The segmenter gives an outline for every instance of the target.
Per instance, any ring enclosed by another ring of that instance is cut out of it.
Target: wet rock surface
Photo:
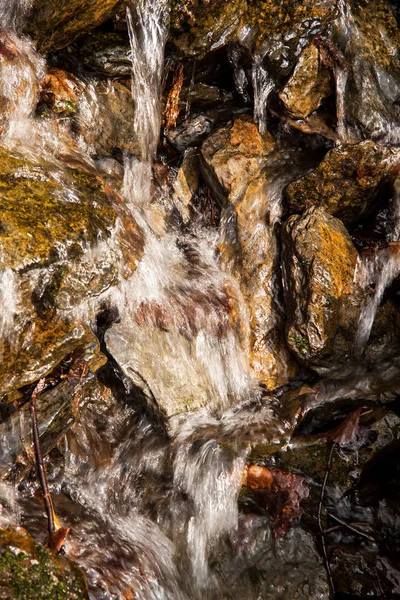
[[[375,144],[369,140],[360,144],[340,146],[331,150],[317,168],[312,173],[288,186],[285,191],[289,211],[294,214],[312,206],[320,206],[347,224],[351,223],[367,213],[385,192],[385,188],[396,175],[400,157],[397,148]]]
[[[0,6],[0,344],[0,595],[9,598],[74,598],[208,600],[391,598],[399,594],[398,554],[400,550],[399,483],[400,312],[399,205],[399,32],[387,0],[366,1],[188,0],[140,0],[131,2],[111,1],[33,2]],[[35,398],[40,447],[57,516],[69,531],[61,555],[46,551],[46,518],[30,420]],[[85,569],[87,582],[70,558]],[[18,524],[34,534],[33,542]]]
[[[36,544],[30,535],[22,528],[0,530],[0,592],[4,598],[9,598],[13,600],[70,600],[85,600],[89,599],[86,577],[76,564],[65,557],[60,556],[51,551]]]
[[[288,219],[283,230],[283,241],[284,287],[287,319],[286,330],[287,344],[297,357],[317,369],[346,363],[350,357],[354,341],[354,334],[361,310],[362,292],[353,281],[358,258],[358,254],[343,224],[321,208],[310,208],[301,216],[293,216]]]
[[[121,0],[97,0],[93,2],[85,0],[64,0],[57,2],[42,0],[35,0],[28,14],[25,30],[37,43],[41,51],[57,50],[66,46],[87,31],[93,29],[111,17],[121,8]]]

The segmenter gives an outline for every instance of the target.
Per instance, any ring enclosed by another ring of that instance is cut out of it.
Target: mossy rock
[[[60,49],[73,42],[76,38],[93,29],[115,15],[126,2],[120,0],[34,0],[26,21],[24,32],[28,34],[33,38],[41,52],[46,52]]]
[[[171,40],[183,55],[201,57],[209,52],[232,42],[243,42],[242,38],[251,32],[254,50],[266,56],[270,66],[281,74],[289,74],[297,56],[307,43],[321,31],[335,11],[336,2],[331,0],[295,0],[289,3],[283,3],[279,0],[233,0],[175,0],[172,7],[171,24]]]
[[[323,209],[315,207],[307,210],[302,216],[296,215],[289,218],[283,229],[283,258],[284,286],[287,324],[286,329],[286,338],[288,346],[300,361],[315,369],[323,368],[334,369],[349,360],[364,298],[362,291],[354,281],[354,275],[358,259],[358,254],[342,222],[332,216]]]
[[[342,145],[334,148],[328,152],[323,160],[313,172],[290,184],[285,190],[284,194],[288,210],[292,214],[301,212],[313,206],[322,207],[331,214],[339,218],[346,224],[350,224],[362,216],[368,214],[377,199],[382,186],[392,181],[397,174],[400,161],[400,152],[397,148],[374,143],[370,140],[357,144]]]
[[[366,138],[381,139],[392,133],[397,128],[400,117],[400,110],[398,102],[398,90],[400,83],[400,34],[395,17],[387,0],[376,0],[372,2],[353,0],[349,3],[351,10],[351,18],[345,28],[334,27],[333,34],[347,64],[348,80],[345,92],[346,117],[349,124]]]
[[[77,565],[66,557],[56,554],[50,550],[41,546],[34,541],[27,531],[20,527],[16,528],[9,528],[0,530],[0,597],[9,600],[89,600],[88,587],[85,575]]]
[[[82,255],[85,245],[96,243],[108,237],[115,221],[116,215],[113,205],[113,199],[105,183],[92,172],[77,168],[65,167],[61,172],[49,164],[38,165],[0,149],[0,268],[17,270],[47,265],[58,260],[61,254],[66,253],[72,258]]]

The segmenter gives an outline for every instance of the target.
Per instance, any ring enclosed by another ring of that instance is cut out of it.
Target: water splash
[[[139,0],[127,8],[127,17],[129,36],[131,48],[132,72],[132,95],[135,102],[136,110],[134,129],[137,136],[140,141],[141,149],[140,159],[145,162],[151,161],[154,157],[159,136],[161,120],[161,109],[160,102],[163,68],[164,50],[168,34],[168,0]]]
[[[354,347],[354,353],[356,357],[361,356],[366,346],[370,336],[376,313],[386,289],[400,273],[400,253],[399,242],[393,242],[389,247],[375,252],[372,256],[366,256],[360,259],[357,269],[356,275],[365,289],[373,289],[360,315],[358,327]]]
[[[0,23],[2,27],[19,32],[25,21],[29,11],[32,8],[33,0],[2,0],[0,3]]]
[[[270,94],[274,88],[274,82],[264,64],[264,56],[258,53],[253,57],[252,78],[254,94],[254,119],[259,128],[260,134],[265,134],[267,131],[267,102]]]

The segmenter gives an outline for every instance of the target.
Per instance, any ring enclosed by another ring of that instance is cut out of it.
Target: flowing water
[[[251,377],[240,336],[249,329],[248,314],[237,281],[221,269],[217,257],[220,235],[214,230],[195,226],[182,231],[170,224],[169,218],[174,208],[169,192],[154,193],[152,170],[160,134],[164,51],[168,33],[168,4],[166,0],[139,0],[128,7],[127,17],[132,63],[132,94],[136,108],[133,134],[139,139],[140,151],[136,157],[125,153],[121,194],[130,213],[145,232],[145,252],[133,276],[123,279],[123,260],[115,245],[119,222],[108,240],[84,251],[84,261],[100,263],[112,260],[120,262],[119,282],[76,308],[67,296],[58,311],[83,316],[97,332],[109,361],[100,371],[101,390],[93,392],[79,422],[72,426],[66,436],[62,466],[52,465],[49,481],[61,519],[73,529],[65,547],[67,554],[83,566],[88,576],[91,600],[185,600],[231,598],[241,600],[239,579],[252,590],[251,571],[262,563],[276,581],[264,582],[270,598],[293,598],[293,588],[285,580],[295,581],[302,564],[317,571],[319,598],[329,597],[322,564],[316,557],[308,534],[296,530],[275,546],[266,514],[253,514],[248,518],[239,512],[238,502],[244,467],[252,444],[283,440],[292,423],[276,416],[277,397],[264,396]],[[62,158],[64,154],[94,168],[89,148],[50,121],[41,123],[33,116],[46,66],[29,41],[15,34],[28,3],[11,3],[0,12],[5,29],[4,42],[14,58],[1,69],[0,95],[7,99],[7,124],[2,132],[2,145],[38,162],[50,160],[52,175],[62,181],[71,202],[75,193],[62,172]],[[376,284],[361,316],[355,352],[360,357],[368,339],[376,312],[385,290],[400,271],[399,255],[394,244],[360,266],[366,287]],[[1,485],[1,524],[20,522],[43,541],[45,528],[42,507],[34,500],[30,482],[21,483],[18,498],[12,485]],[[271,245],[279,257],[278,233],[282,211],[282,189],[295,175],[289,154],[280,177],[270,184],[253,242],[261,253],[263,234],[271,236]],[[12,341],[14,317],[18,310],[20,292],[11,269],[0,272],[0,339]],[[267,132],[267,102],[274,85],[260,55],[253,61],[254,117],[262,134]],[[313,392],[318,403],[357,393],[357,378],[346,381],[321,381]],[[338,136],[345,142],[348,136],[345,109],[347,73],[337,72]],[[94,87],[87,86],[82,118],[95,119],[97,98]],[[246,76],[233,49],[237,89],[248,101]],[[288,555],[294,564],[289,576],[284,567]],[[229,229],[231,215],[223,214],[223,227]],[[271,292],[279,303],[280,281]],[[373,384],[365,378],[362,396]],[[227,539],[238,554],[228,554]],[[13,450],[3,445],[5,455]]]

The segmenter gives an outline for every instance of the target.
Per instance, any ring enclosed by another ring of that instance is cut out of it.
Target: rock
[[[243,195],[251,180],[259,176],[265,164],[265,157],[274,150],[274,141],[271,135],[261,136],[253,120],[247,116],[238,118],[232,123],[217,130],[214,135],[210,136],[202,146],[201,154],[203,161],[205,178],[212,184],[217,185],[221,195],[228,198],[231,202],[237,200]]]
[[[397,148],[375,144],[371,141],[367,141],[354,145],[345,145],[336,147],[329,151],[318,167],[311,173],[289,185],[284,192],[290,213],[298,213],[313,206],[319,206],[346,223],[351,223],[369,212],[378,198],[381,187],[395,177],[400,163],[400,153]]]
[[[319,50],[315,45],[311,44],[301,54],[294,70],[288,81],[280,93],[279,96],[290,116],[295,119],[304,119],[318,109],[324,99],[332,93],[332,85],[331,76],[328,70],[321,62]]]
[[[89,596],[87,583],[85,575],[77,565],[69,559],[35,543],[32,537],[22,527],[10,528],[0,530],[0,596],[12,600],[73,600],[88,600]]]
[[[80,50],[80,54],[85,65],[92,69],[110,77],[126,77],[130,83],[132,67],[132,63],[129,56],[131,50],[127,33],[124,35],[120,33],[97,30],[84,37]]]
[[[174,128],[165,133],[168,140],[178,151],[182,152],[190,147],[199,145],[213,130],[218,120],[218,113],[215,111],[207,111],[203,114],[196,114],[186,119]]]
[[[221,262],[224,269],[234,275],[239,284],[249,312],[249,331],[242,334],[242,341],[247,351],[253,376],[270,389],[287,382],[288,376],[294,374],[295,369],[289,353],[282,341],[283,322],[279,301],[279,284],[275,278],[279,257],[275,228],[277,204],[276,193],[281,193],[270,185],[266,174],[260,174],[265,170],[269,157],[273,155],[275,144],[272,136],[262,136],[250,117],[240,117],[233,123],[218,130],[203,144],[202,153],[204,175],[212,189],[218,194],[226,208],[221,220],[226,223],[224,237],[220,244]]]
[[[259,2],[252,2],[248,0],[236,0],[230,3],[223,0],[208,0],[206,11],[202,0],[175,1],[172,8],[171,29],[171,39],[182,55],[198,58],[231,42],[238,42],[246,45],[246,36],[250,39],[255,51],[267,59],[270,68],[286,76],[294,66],[296,58],[312,38],[320,32],[334,13],[336,3],[325,0],[312,0],[306,3],[296,0],[283,7],[280,0],[266,0]]]
[[[24,32],[32,37],[37,45],[40,52],[45,52],[58,50],[73,42],[76,38],[93,29],[112,17],[121,8],[122,0],[62,0],[58,1],[52,0],[34,0],[27,15]]]
[[[1,221],[0,241],[1,245],[0,268],[17,270],[35,267],[56,261],[64,251],[75,258],[83,253],[82,245],[95,243],[108,237],[116,217],[110,193],[104,186],[104,182],[88,171],[65,167],[63,186],[59,183],[50,164],[38,165],[0,150],[0,199]]]
[[[294,527],[284,536],[274,540],[268,524],[268,517],[250,513],[240,514],[237,530],[231,534],[229,544],[225,552],[221,552],[221,543],[218,547],[218,552],[213,559],[213,571],[219,578],[221,589],[221,599],[226,600],[252,600],[257,597],[266,600],[275,600],[279,598],[295,598],[299,600],[329,600],[329,586],[323,562],[319,555],[312,535],[300,527]]]
[[[350,128],[368,138],[377,139],[394,134],[394,143],[398,138],[398,125],[400,114],[398,89],[400,84],[400,60],[399,56],[400,36],[396,21],[390,6],[386,0],[378,0],[372,3],[351,0],[345,4],[344,13],[334,27],[333,38],[343,55],[347,70],[347,84],[344,91],[345,115]]]
[[[95,373],[106,362],[106,358],[99,350],[99,344],[93,333],[87,333],[85,340],[81,340],[79,344],[52,369],[52,374],[48,381],[51,388],[37,397],[37,415],[42,453],[45,457],[57,444],[73,423],[78,419],[80,414],[84,409],[91,391],[96,385]],[[32,431],[29,411],[30,403],[25,403],[21,408],[17,408],[13,414],[0,425],[1,457],[0,478],[8,477],[14,481],[19,481],[26,476],[34,464],[34,456],[32,452]],[[50,366],[43,361],[42,371]],[[33,373],[25,373],[26,382]],[[21,379],[15,383],[15,387],[21,387]],[[16,362],[16,369],[20,366]],[[61,373],[64,368],[66,373]]]
[[[50,68],[41,84],[41,91],[37,111],[42,117],[52,114],[64,117],[76,114],[78,98],[82,90],[82,83],[73,75],[61,69],[55,68]]]
[[[202,57],[210,51],[215,50],[236,38],[244,16],[247,10],[247,0],[236,0],[227,2],[226,0],[212,0],[206,4],[206,11],[204,4],[201,0],[175,0],[172,4],[171,21],[171,38],[175,45],[184,56]]]
[[[363,295],[361,290],[353,280],[358,259],[358,254],[342,222],[328,214],[324,208],[310,208],[301,216],[297,215],[290,217],[283,228],[283,274],[286,311],[286,339],[289,347],[301,361],[317,370],[334,369],[348,361],[351,353],[360,314]]]
[[[76,109],[76,116],[74,120],[74,128],[78,136],[78,140],[84,151],[93,156],[110,157],[120,156],[124,152],[131,154],[140,154],[140,145],[134,127],[135,110],[131,92],[127,87],[117,81],[113,82],[91,79],[86,79],[84,88],[79,98]]]
[[[181,215],[184,222],[187,223],[190,218],[189,206],[192,200],[194,195],[198,188],[200,183],[199,164],[199,158],[197,152],[194,151],[187,154],[184,158],[173,185],[174,191],[173,200]]]
[[[125,212],[120,199],[94,172],[82,169],[81,165],[62,169],[50,163],[36,164],[15,155],[8,155],[4,150],[0,152],[0,201],[1,213],[0,248],[0,293],[7,310],[3,310],[1,327],[2,359],[0,370],[0,394],[5,393],[31,383],[50,372],[65,356],[86,343],[88,331],[74,310],[79,304],[99,295],[118,282],[118,264],[123,256],[126,275],[132,274],[143,251],[142,235],[132,217]],[[117,215],[123,226],[119,237],[114,229]],[[63,311],[62,317],[57,311]]]

